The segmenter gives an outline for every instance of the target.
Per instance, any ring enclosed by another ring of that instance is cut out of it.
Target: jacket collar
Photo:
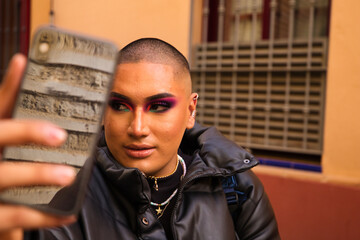
[[[128,196],[134,204],[139,206],[143,206],[149,203],[150,199],[150,195],[151,191],[148,183],[142,173],[138,169],[132,168],[126,168],[121,165],[112,155],[106,145],[98,148],[96,156],[96,164],[104,174],[105,179],[112,189],[113,188],[117,192],[121,192],[123,196]]]
[[[194,161],[201,161],[205,164],[202,168],[204,172],[209,171],[216,175],[233,175],[237,173],[242,172],[256,166],[259,162],[254,156],[223,136],[215,127],[205,128],[196,124],[193,130],[187,132],[186,136],[180,146],[181,151],[186,153],[186,154],[194,156]],[[184,141],[185,138],[187,142]]]
[[[210,128],[198,138],[199,145],[192,153],[192,159],[191,163],[187,168],[187,173],[184,179],[185,182],[191,179],[206,176],[227,176],[242,172],[247,170],[258,164],[258,161],[249,153],[221,135],[215,128]],[[137,205],[142,206],[149,204],[151,191],[148,183],[145,177],[138,169],[132,168],[125,168],[113,157],[107,146],[105,139],[104,132],[101,132],[98,144],[98,150],[96,156],[96,163],[104,173],[107,180],[110,185],[120,191]]]

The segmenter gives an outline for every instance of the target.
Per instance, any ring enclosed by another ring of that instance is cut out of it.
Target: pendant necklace
[[[160,218],[163,214],[169,204],[171,199],[177,194],[178,190],[178,188],[174,190],[174,191],[170,196],[170,197],[163,202],[161,203],[155,203],[151,201],[150,204],[153,206],[157,207],[156,212],[158,218]],[[181,164],[183,168],[183,173],[180,179],[182,180],[186,173],[186,165],[184,160],[178,155],[178,160]],[[165,207],[162,209],[160,208]],[[175,169],[174,173],[176,171]],[[168,175],[169,176],[172,174]]]
[[[158,184],[157,180],[160,179],[162,179],[170,176],[174,174],[176,171],[178,167],[179,163],[181,157],[178,154],[178,159],[176,167],[173,172],[165,176],[158,177],[152,176],[148,176],[148,178],[153,179],[154,179],[154,186],[153,186],[156,191],[158,191]]]

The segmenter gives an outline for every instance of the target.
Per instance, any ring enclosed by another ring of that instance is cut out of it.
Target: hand
[[[26,63],[25,57],[21,55],[15,55],[11,61],[3,82],[0,88],[0,149],[7,145],[19,145],[28,143],[32,143],[53,146],[59,146],[66,140],[67,136],[65,131],[50,123],[42,121],[20,120],[9,120],[19,87],[21,79]],[[71,184],[75,177],[75,171],[71,167],[58,165],[44,164],[22,163],[0,162],[0,191],[10,187],[32,185],[36,184],[41,185],[58,185],[63,186]],[[14,236],[20,237],[22,233],[21,229],[27,229],[54,226],[68,224],[76,220],[74,216],[66,217],[58,217],[47,214],[22,206],[14,205],[0,204],[0,239],[11,238]],[[1,158],[1,149],[0,151],[0,160]]]

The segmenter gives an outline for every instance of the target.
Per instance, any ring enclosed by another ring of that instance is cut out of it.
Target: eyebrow
[[[114,97],[119,98],[123,100],[129,101],[131,100],[127,97],[121,94],[115,92],[111,92],[110,95],[110,97]]]
[[[151,96],[150,96],[146,98],[147,101],[151,101],[156,99],[169,98],[169,97],[171,98],[176,97],[172,94],[168,93],[162,93],[158,94],[155,95]]]
[[[150,101],[158,99],[167,98],[171,98],[176,97],[173,94],[169,93],[158,93],[160,94],[153,95],[146,98],[146,101]],[[111,92],[110,95],[110,97],[114,97],[119,98],[123,100],[129,101],[130,103],[130,98],[121,94],[115,92]]]

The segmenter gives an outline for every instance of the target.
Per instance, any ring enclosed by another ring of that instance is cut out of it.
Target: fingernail
[[[66,140],[67,136],[67,132],[65,130],[58,128],[51,128],[49,132],[49,134],[52,139],[57,139],[55,140],[60,141],[62,142]]]
[[[53,173],[58,180],[59,180],[59,184],[66,185],[72,182],[75,177],[76,174],[75,171],[72,167],[62,166],[57,166],[54,172]]]

